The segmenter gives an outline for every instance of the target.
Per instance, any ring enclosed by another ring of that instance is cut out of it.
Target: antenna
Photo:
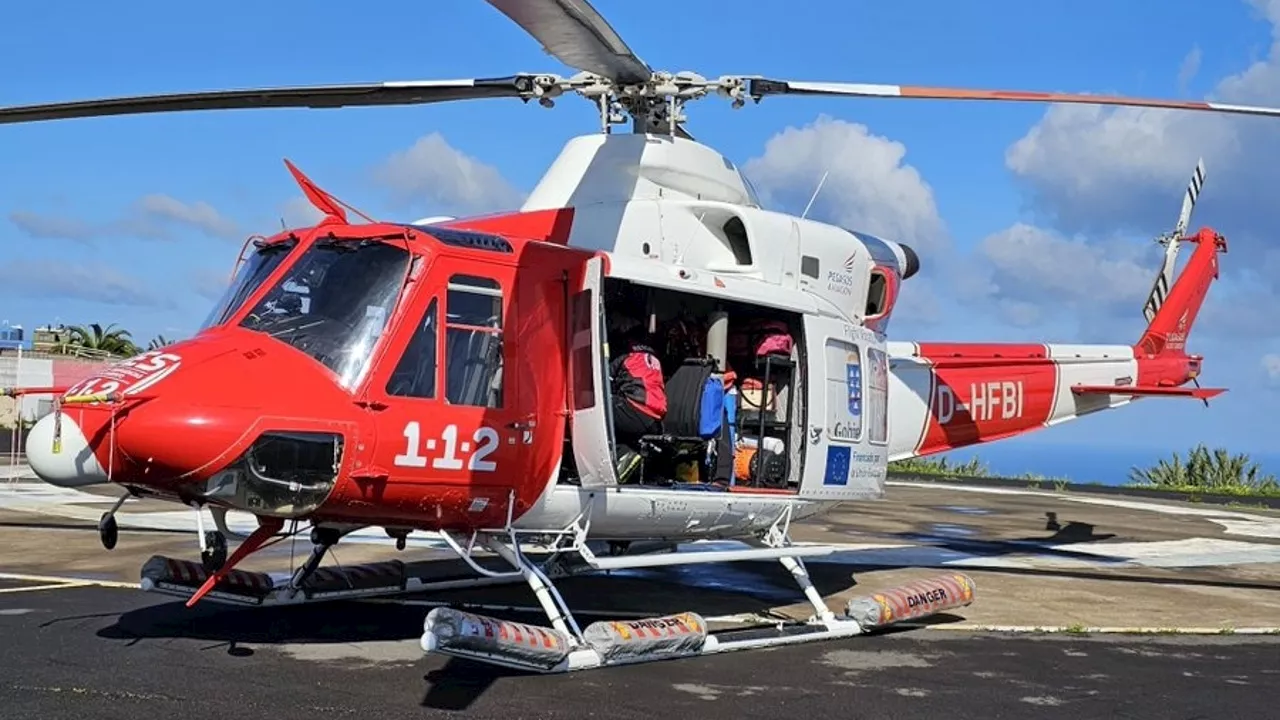
[[[807,215],[823,186],[828,176],[829,171],[825,171],[817,186],[813,194],[809,200],[800,219],[804,219]]]

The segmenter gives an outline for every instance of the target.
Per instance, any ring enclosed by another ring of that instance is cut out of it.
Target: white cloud
[[[1193,79],[1199,70],[1202,59],[1202,52],[1197,44],[1185,57],[1179,69],[1178,76],[1178,84],[1181,92],[1186,92],[1186,88]]]
[[[398,201],[426,212],[443,212],[453,214],[474,214],[505,210],[517,210],[526,195],[510,184],[495,167],[486,164],[451,146],[440,133],[434,132],[418,139],[410,148],[395,153],[375,170],[376,179],[389,189]]]
[[[130,237],[166,241],[184,238],[194,231],[214,238],[237,239],[240,233],[235,222],[220,213],[205,201],[185,202],[164,194],[149,194],[137,200],[119,218],[101,222],[91,222],[75,218],[19,210],[10,213],[9,220],[21,231],[31,237],[39,239],[60,239],[86,243],[105,237]]]
[[[902,143],[871,134],[867,126],[823,116],[802,128],[789,127],[768,140],[763,154],[742,165],[765,201],[784,205],[798,213],[802,211],[825,171],[829,173],[810,215],[910,245],[923,254],[931,254],[946,247],[945,229],[937,209],[932,189],[913,166],[904,163],[906,148]]]
[[[10,260],[0,265],[0,289],[29,298],[75,299],[112,305],[170,308],[176,307],[173,299],[153,292],[145,281],[101,264],[80,264],[51,260]]]
[[[1131,257],[1122,256],[1076,238],[1072,239],[1054,232],[1019,222],[1007,229],[987,237],[980,243],[979,252],[994,268],[999,289],[1004,292],[1025,293],[1030,297],[1106,306],[1116,304],[1132,305],[1143,300],[1153,278],[1153,270],[1138,263]]]
[[[1237,152],[1239,138],[1229,120],[1156,109],[1107,109],[1091,106],[1053,106],[1041,121],[1006,151],[1006,165],[1032,192],[1039,207],[1066,231],[1137,232],[1154,235],[1173,228],[1187,182],[1199,156],[1205,156],[1207,171],[1206,197],[1218,202],[1225,172]]]
[[[1211,289],[1202,323],[1219,333],[1229,326],[1253,336],[1280,333],[1280,323],[1269,309],[1280,303],[1280,245],[1275,242],[1275,228],[1280,226],[1280,204],[1275,201],[1275,188],[1280,186],[1280,119],[1169,110],[1053,105],[1038,124],[1007,149],[1005,163],[1032,196],[1033,204],[1056,230],[1110,239],[1127,233],[1150,237],[1172,229],[1196,159],[1203,156],[1208,176],[1190,230],[1209,224],[1227,236],[1231,252],[1221,260],[1225,287]],[[1280,106],[1280,0],[1247,0],[1271,25],[1272,43],[1265,57],[1216,82],[1208,99],[1216,102]],[[1186,80],[1199,66],[1198,48],[1184,60],[1179,80]],[[1084,254],[1086,264],[1097,260]]]
[[[80,220],[51,215],[43,215],[26,211],[14,211],[9,214],[9,221],[22,232],[35,239],[49,239],[70,240],[83,243],[89,243],[98,233],[95,227]]]
[[[1095,324],[1105,315],[1118,318],[1137,316],[1154,277],[1156,265],[1141,258],[1138,249],[1117,245],[1101,246],[1022,222],[982,239],[965,275],[970,279],[957,293],[966,300],[990,302],[1005,322],[1018,327],[1028,327],[1039,324],[1051,316],[1073,312]]]
[[[1208,180],[1196,214],[1223,225],[1222,232],[1245,242],[1237,244],[1251,264],[1264,262],[1269,250],[1258,241],[1280,224],[1280,203],[1275,202],[1274,189],[1280,182],[1280,167],[1272,161],[1280,152],[1280,119],[1184,111],[1135,108],[1114,109],[1075,105],[1051,107],[1040,122],[1006,151],[1006,165],[1032,192],[1039,208],[1053,217],[1060,228],[1069,231],[1129,231],[1153,234],[1171,229],[1196,158],[1205,157]],[[1217,82],[1208,99],[1218,102],[1269,105],[1280,104],[1280,44],[1275,25],[1280,19],[1280,0],[1249,0],[1272,24],[1273,43],[1265,58]],[[1199,63],[1195,52],[1183,65],[1184,76]]]
[[[1261,365],[1270,382],[1280,385],[1280,354],[1271,353],[1264,355],[1261,359]]]
[[[187,203],[163,194],[150,194],[140,199],[135,205],[133,216],[149,227],[158,228],[171,224],[196,229],[211,237],[235,238],[240,232],[234,222],[222,215],[207,202],[201,201]],[[167,232],[166,228],[158,232]]]
[[[230,283],[230,278],[227,270],[220,271],[205,266],[192,271],[190,287],[196,294],[205,299],[215,301],[221,297]]]
[[[287,227],[292,228],[309,227],[314,225],[324,218],[324,213],[319,210],[308,200],[303,196],[299,195],[291,198],[281,205],[281,217]]]

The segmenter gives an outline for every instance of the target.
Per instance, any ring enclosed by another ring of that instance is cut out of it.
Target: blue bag
[[[720,432],[723,421],[725,406],[725,395],[723,375],[713,372],[707,379],[704,386],[700,405],[699,436],[705,439],[716,437]]]

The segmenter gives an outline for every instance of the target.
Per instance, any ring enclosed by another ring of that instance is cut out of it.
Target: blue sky
[[[1170,228],[1195,157],[1205,154],[1209,178],[1194,224],[1214,224],[1235,244],[1190,343],[1208,357],[1204,383],[1232,388],[1208,410],[1196,402],[1154,401],[1045,433],[1036,442],[1179,448],[1201,440],[1257,453],[1271,450],[1280,370],[1280,318],[1273,318],[1280,240],[1266,234],[1280,219],[1280,207],[1259,188],[1276,187],[1280,125],[1263,121],[1049,109],[1036,104],[775,98],[737,111],[712,98],[689,108],[691,132],[747,167],[774,203],[797,212],[824,170],[832,171],[815,216],[890,234],[927,249],[924,275],[909,288],[910,314],[892,327],[900,339],[1011,339],[1132,343],[1141,329],[1140,305],[1155,268],[1151,236]],[[247,111],[140,116],[0,127],[1,318],[17,324],[119,322],[144,341],[156,334],[184,337],[201,321],[247,234],[269,234],[299,216],[299,194],[280,160],[287,156],[329,190],[372,215],[396,220],[517,204],[569,137],[595,130],[594,110],[585,101],[567,97],[553,112],[507,100],[409,108]],[[722,2],[597,2],[598,6],[637,52],[654,67],[801,79],[1099,92],[1280,103],[1280,55],[1272,56],[1274,0],[1166,0],[1156,14],[1144,3],[991,0],[986,2],[755,2],[726,13]],[[147,0],[116,6],[71,1],[10,7],[0,51],[0,105],[212,88],[504,75],[516,71],[568,72],[502,15],[478,0],[348,3],[290,0],[183,7]],[[791,126],[790,140],[768,143]]]

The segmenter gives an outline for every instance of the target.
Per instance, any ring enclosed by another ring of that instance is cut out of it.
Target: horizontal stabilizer
[[[1144,387],[1126,386],[1103,386],[1077,385],[1071,388],[1074,394],[1103,394],[1137,396],[1153,396],[1186,397],[1206,400],[1226,392],[1225,388]]]

